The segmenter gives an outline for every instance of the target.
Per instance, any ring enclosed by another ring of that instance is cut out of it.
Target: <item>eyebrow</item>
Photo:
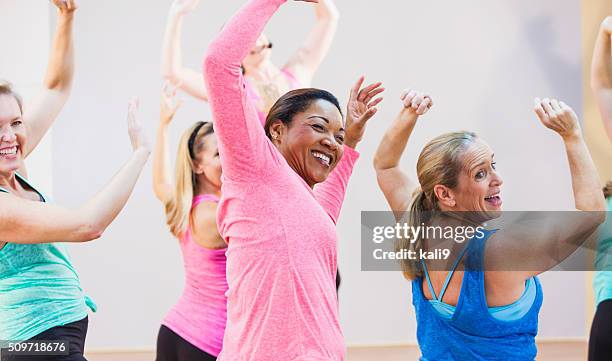
[[[317,115],[313,115],[309,117],[306,118],[309,119],[318,118],[323,120],[328,124],[330,123],[328,119],[322,116]],[[343,127],[342,127],[338,130],[345,133],[345,128]]]
[[[473,171],[474,169],[479,167],[485,164],[486,164],[487,160],[483,161],[477,164],[470,168],[470,171]],[[496,154],[492,154],[491,156],[491,160],[493,160],[495,155]]]

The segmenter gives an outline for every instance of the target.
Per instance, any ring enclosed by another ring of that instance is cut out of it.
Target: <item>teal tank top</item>
[[[70,261],[65,244],[56,243],[34,244],[22,244],[10,243],[10,240],[2,240],[8,242],[0,251],[0,340],[11,341],[27,340],[49,329],[83,319],[88,315],[88,308],[95,312],[97,306],[83,293],[78,276]],[[42,202],[46,202],[45,197],[27,182],[24,178],[17,174],[18,181],[38,193]],[[9,193],[6,189],[0,188],[0,192]]]
[[[599,241],[595,264],[596,273],[593,282],[596,304],[597,305],[606,300],[612,299],[612,197],[607,199],[607,217],[606,221],[599,229],[598,241]]]

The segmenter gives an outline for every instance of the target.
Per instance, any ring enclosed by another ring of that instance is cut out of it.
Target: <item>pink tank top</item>
[[[227,311],[227,299],[225,294],[228,289],[226,274],[226,249],[207,249],[194,242],[192,238],[191,230],[189,227],[180,241],[180,245],[184,261],[185,275],[185,284],[181,298],[169,312],[162,323],[188,342],[212,356],[218,356],[222,348],[222,343],[226,325]],[[193,200],[192,209],[202,202],[216,202],[220,200],[215,196],[207,194],[195,196]]]
[[[285,77],[289,85],[290,90],[294,90],[300,88],[302,86],[294,75],[290,71],[286,69],[282,69],[281,72]],[[253,104],[257,104],[261,99],[261,97],[253,86],[247,81],[245,81],[247,98],[248,97]],[[261,124],[265,125],[267,114],[257,108],[257,114]]]

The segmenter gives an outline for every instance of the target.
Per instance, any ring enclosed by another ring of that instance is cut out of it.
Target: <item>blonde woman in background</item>
[[[166,86],[162,93],[159,125],[154,153],[153,184],[155,195],[163,204],[169,229],[177,239],[182,252],[185,271],[185,282],[182,296],[165,318],[159,331],[157,343],[157,361],[215,360],[221,350],[226,321],[227,310],[225,293],[228,289],[226,277],[226,246],[217,229],[216,218],[217,204],[221,194],[221,166],[216,138],[211,122],[197,122],[184,132],[179,142],[174,177],[170,169],[167,129],[180,105],[175,99],[175,91]]]

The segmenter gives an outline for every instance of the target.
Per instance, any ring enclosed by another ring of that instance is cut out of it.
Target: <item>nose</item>
[[[500,174],[496,171],[494,171],[493,174],[492,180],[492,184],[490,185],[498,187],[502,185],[503,185],[503,180]]]
[[[322,140],[322,145],[323,145],[333,151],[335,151],[341,146],[335,138],[333,134],[329,136],[325,136]]]
[[[16,140],[16,135],[11,126],[7,126],[2,129],[0,129],[0,143],[14,143]]]

